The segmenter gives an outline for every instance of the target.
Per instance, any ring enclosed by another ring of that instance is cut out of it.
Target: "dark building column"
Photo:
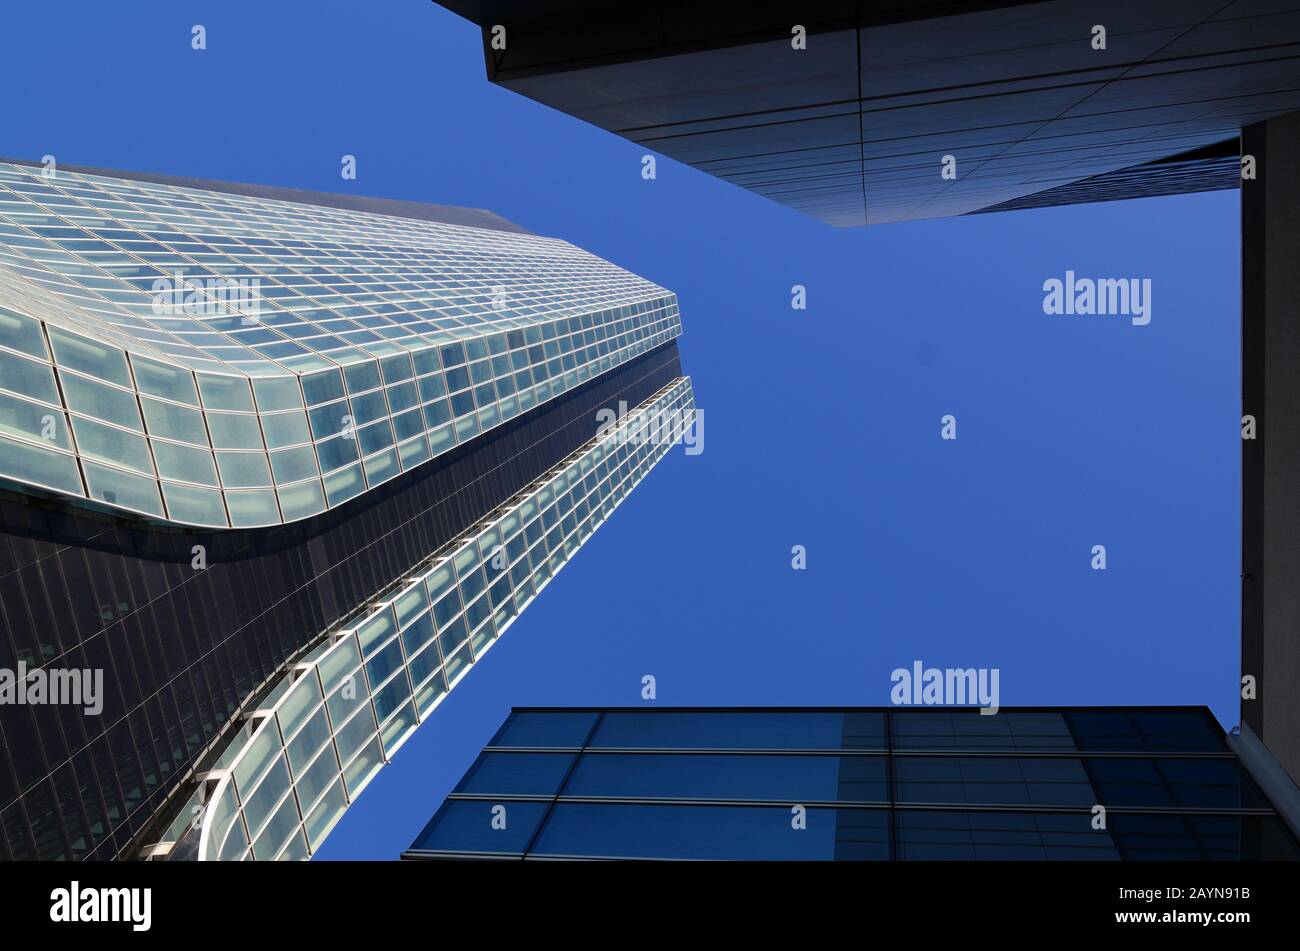
[[[1242,138],[1243,155],[1253,156],[1257,177],[1242,181],[1242,305],[1243,413],[1255,418],[1255,439],[1243,439],[1242,674],[1256,678],[1257,699],[1242,699],[1242,719],[1296,781],[1300,779],[1300,113],[1294,113],[1244,128]]]

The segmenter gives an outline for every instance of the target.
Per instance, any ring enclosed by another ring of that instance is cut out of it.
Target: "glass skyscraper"
[[[695,419],[690,385],[677,360],[678,308],[675,295],[561,240],[536,236],[486,211],[9,161],[0,168],[0,670],[104,672],[101,713],[41,703],[0,705],[0,858],[306,857],[378,768]],[[600,426],[598,413],[625,404],[632,409],[619,427]]]
[[[740,709],[647,707],[605,709],[515,709],[403,858],[818,860],[1192,860],[1293,859],[1300,857],[1295,826],[1280,817],[1206,707],[1005,708],[988,717],[975,708]]]

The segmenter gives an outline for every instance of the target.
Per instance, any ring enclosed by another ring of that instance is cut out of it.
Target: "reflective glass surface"
[[[248,527],[294,521],[334,507],[675,337],[681,329],[674,295],[563,241],[518,233],[155,183],[0,163],[0,437],[22,445],[0,455],[0,477],[159,519],[210,527]],[[198,454],[218,450],[215,473]],[[77,456],[95,461],[81,477]]]
[[[1224,740],[1222,731],[1205,708],[1005,709],[986,717],[976,709],[516,709],[408,851],[405,858],[505,855],[528,859],[961,860],[1295,859],[1300,847]],[[549,806],[537,828],[530,810],[528,844],[495,833],[494,807],[513,815],[524,806]],[[1105,826],[1095,823],[1097,805],[1106,809]]]
[[[323,638],[306,659],[287,672],[261,703],[256,727],[221,755],[230,772],[213,796],[233,796],[234,820],[223,828],[224,813],[210,811],[203,816],[199,848],[200,859],[273,859],[309,857],[343,812],[444,697],[680,437],[694,411],[690,380],[680,377],[628,414],[628,429],[602,432],[501,506]],[[532,751],[494,754],[484,758],[460,785],[468,795],[484,790],[528,796],[556,795],[574,761],[573,753]],[[464,818],[482,811],[466,806],[444,821],[446,833],[464,846],[508,851],[526,844],[525,817],[542,813],[523,808],[509,825],[509,835],[484,844]],[[583,742],[595,717],[560,717],[544,724],[501,733],[526,745]],[[625,438],[639,422],[661,421],[663,437],[653,441]]]

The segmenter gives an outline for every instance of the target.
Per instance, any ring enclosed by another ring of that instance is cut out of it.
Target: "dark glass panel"
[[[663,798],[774,801],[792,803],[849,801],[866,802],[889,802],[884,756],[835,757],[819,756],[588,753],[582,757],[563,793],[567,796]]]
[[[502,854],[522,854],[547,808],[547,803],[531,802],[504,802],[452,800],[445,803],[414,843],[412,849]]]
[[[1173,806],[1195,808],[1270,808],[1255,784],[1234,759],[1162,759],[1091,759],[1086,763],[1099,791],[1099,802],[1111,806]]]
[[[575,758],[574,754],[558,753],[515,753],[511,752],[493,753],[481,754],[456,789],[457,793],[513,795],[539,795],[552,796],[557,793]]]
[[[1070,758],[966,757],[893,757],[898,801],[913,803],[1015,805],[1089,805],[1107,801],[1098,797],[1080,760]]]
[[[1004,812],[926,811],[900,810],[897,815],[899,860],[965,860],[969,861],[1042,860],[1116,860],[1121,857],[1109,833],[1103,830],[1093,830],[1091,813],[1064,814]]]
[[[491,741],[490,746],[545,747],[582,747],[599,714],[592,712],[543,712],[521,711],[513,712]]]
[[[1068,712],[1065,716],[1078,739],[1078,749],[1089,751],[1218,752],[1227,751],[1220,727],[1201,711],[1125,711],[1093,710]]]
[[[887,860],[890,856],[888,810],[806,809],[806,828],[796,828],[791,808],[781,807],[557,803],[529,856],[559,856],[737,860]]]
[[[977,709],[963,710],[899,710],[891,713],[894,748],[906,750],[938,749],[945,750],[969,749],[976,750],[1040,750],[1067,751],[1075,749],[1075,743],[1065,719],[1060,713],[1002,711],[995,715],[981,715]]]
[[[846,715],[838,712],[741,711],[663,712],[608,712],[590,743],[594,747],[642,749],[837,749],[845,748],[885,749],[883,714],[851,714],[853,721],[846,725]]]
[[[1234,861],[1239,860],[1300,860],[1300,847],[1276,816],[1154,815],[1112,814],[1108,819],[1108,826],[1124,859],[1169,861],[1200,860]]]

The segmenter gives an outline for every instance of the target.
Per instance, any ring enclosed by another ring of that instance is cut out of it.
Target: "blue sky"
[[[642,675],[657,677],[659,704],[888,704],[891,670],[909,665],[999,667],[1002,704],[1209,704],[1226,728],[1236,723],[1239,655],[1239,237],[1237,193],[1216,193],[839,231],[662,157],[655,182],[640,178],[642,148],[486,83],[477,29],[432,4],[146,2],[79,6],[48,30],[48,11],[26,4],[6,11],[0,155],[81,164],[485,207],[540,233],[561,237],[677,292],[683,311],[682,357],[706,420],[703,455],[673,451],[376,778],[326,842],[319,858],[391,858],[409,844],[513,705],[637,705]],[[1044,315],[1042,283],[1065,274],[1152,279],[1152,322]],[[357,155],[357,181],[340,180],[341,155]],[[808,310],[790,309],[790,286],[807,286]],[[190,50],[190,27],[207,27],[208,50]],[[944,414],[957,416],[958,440],[939,439]],[[790,569],[793,544],[807,546],[808,570]],[[1107,571],[1090,569],[1091,547],[1107,547]]]

